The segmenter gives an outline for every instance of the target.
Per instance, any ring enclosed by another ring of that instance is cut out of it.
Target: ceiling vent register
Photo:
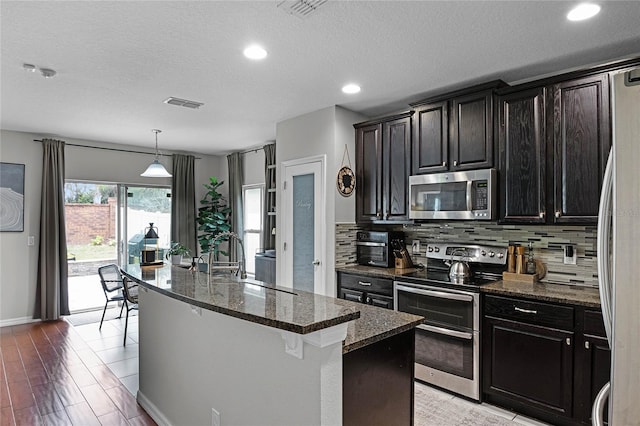
[[[321,6],[327,2],[327,0],[285,0],[278,3],[277,7],[289,14],[297,17],[303,19],[307,18],[309,16]]]
[[[187,108],[196,109],[200,108],[200,107],[205,104],[199,102],[182,99],[174,97],[170,97],[163,101],[163,102],[167,104],[185,107]]]

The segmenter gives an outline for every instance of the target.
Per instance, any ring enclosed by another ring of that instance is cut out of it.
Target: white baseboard
[[[37,322],[38,322],[42,321],[39,319],[35,319],[31,317],[23,317],[19,318],[14,318],[10,319],[0,320],[0,327],[3,327],[19,325]]]
[[[170,422],[164,415],[157,406],[150,401],[139,389],[137,395],[137,400],[140,405],[144,408],[147,413],[158,425],[163,426],[172,426]]]

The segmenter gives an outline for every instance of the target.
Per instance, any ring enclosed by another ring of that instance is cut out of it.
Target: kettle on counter
[[[454,250],[451,255],[451,259],[450,263],[449,274],[450,281],[454,283],[464,283],[468,282],[471,276],[470,268],[467,261],[461,260],[453,260],[456,253],[461,254],[463,258],[468,254],[462,250]]]

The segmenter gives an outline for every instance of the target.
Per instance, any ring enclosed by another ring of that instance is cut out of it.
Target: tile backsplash
[[[420,240],[422,256],[428,243],[432,242],[477,243],[505,247],[511,244],[518,244],[527,246],[529,242],[533,243],[534,257],[542,261],[547,266],[547,275],[540,281],[552,283],[593,287],[598,287],[596,255],[596,226],[544,226],[522,225],[500,225],[493,223],[465,222],[429,222],[400,226],[400,225],[385,227],[384,230],[404,231],[405,235],[405,242],[410,250],[412,240]],[[368,228],[353,224],[336,224],[336,267],[356,263],[355,239],[356,231]],[[564,265],[563,260],[563,247],[567,244],[575,245],[577,256],[577,265]],[[418,259],[424,263],[424,259]]]

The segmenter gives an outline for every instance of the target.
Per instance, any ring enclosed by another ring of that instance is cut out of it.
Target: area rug
[[[479,425],[514,426],[514,422],[509,419],[493,414],[489,409],[482,405],[467,401],[453,396],[440,391],[434,390],[427,386],[416,382],[415,389],[414,412],[414,422],[415,426],[475,426]]]

